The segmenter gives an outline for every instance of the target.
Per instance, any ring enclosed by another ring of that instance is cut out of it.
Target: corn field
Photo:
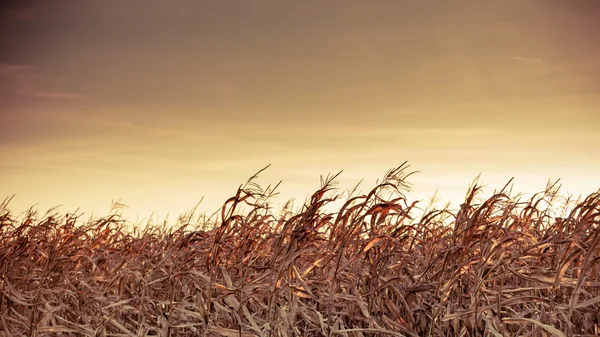
[[[231,197],[214,217],[194,218],[192,213],[180,217],[175,224],[130,224],[117,213],[83,222],[80,215],[51,212],[41,215],[33,209],[16,217],[9,209],[9,198],[0,207],[0,336],[16,336],[366,336],[596,336],[600,331],[600,192],[572,202],[561,201],[556,184],[549,184],[546,190],[522,201],[505,188],[486,199],[477,199],[482,185],[472,184],[459,210],[420,208],[420,203],[407,200],[409,174],[405,164],[389,171],[368,194],[349,193],[335,212],[326,211],[325,206],[342,197],[334,186],[336,175],[322,179],[322,185],[297,212],[287,205],[275,211],[269,207],[278,186],[263,189],[255,183],[255,175]]]

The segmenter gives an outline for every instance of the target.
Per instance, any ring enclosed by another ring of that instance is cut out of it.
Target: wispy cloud
[[[45,74],[37,67],[28,64],[0,63],[0,95],[5,96],[13,96],[28,98],[65,99],[74,99],[86,97],[85,95],[67,90],[60,90],[60,88],[53,88],[52,82],[54,82],[53,78]]]
[[[23,64],[22,64],[0,63],[0,76],[17,76],[23,74],[23,72],[26,72],[32,69],[32,66]]]
[[[519,56],[517,55],[512,57],[513,60],[525,63],[530,65],[543,66],[547,66],[548,64],[544,59],[536,57],[529,57]]]
[[[88,97],[85,95],[79,94],[71,92],[49,91],[38,91],[30,94],[31,96],[36,97],[44,98],[65,99],[74,99]]]
[[[6,11],[6,15],[15,19],[30,22],[35,22],[39,21],[42,17],[43,11],[47,5],[47,1],[15,1],[4,9]]]
[[[33,67],[29,65],[21,64],[0,63],[0,83],[2,84],[0,87],[0,94],[13,96],[17,95],[21,95],[26,92],[31,92],[35,87],[34,83],[35,81],[33,73]]]

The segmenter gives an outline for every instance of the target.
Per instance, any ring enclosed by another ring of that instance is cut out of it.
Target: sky
[[[61,205],[60,210],[106,215],[115,200],[128,205],[126,216],[177,216],[203,200],[198,209],[212,213],[254,173],[271,163],[257,180],[262,186],[282,182],[275,207],[293,197],[300,204],[319,187],[319,176],[342,171],[338,186],[342,192],[362,180],[361,190],[366,193],[388,170],[407,161],[417,173],[408,180],[414,185],[409,200],[427,199],[437,190],[442,201],[461,202],[471,181],[479,174],[489,193],[514,178],[514,190],[528,193],[542,190],[549,179],[561,179],[564,193],[587,194],[600,189],[600,58],[600,45],[595,41],[600,27],[600,2],[594,0],[412,1],[265,1],[119,1],[14,0],[0,8],[0,198],[15,196],[8,207],[17,214],[34,205],[41,210]]]

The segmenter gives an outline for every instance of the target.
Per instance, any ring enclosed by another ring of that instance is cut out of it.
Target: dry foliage
[[[600,315],[600,192],[578,201],[563,217],[556,216],[557,190],[555,184],[524,203],[504,189],[478,204],[479,184],[472,185],[459,211],[425,210],[416,218],[417,203],[408,203],[403,192],[407,190],[406,164],[388,172],[383,181],[366,195],[349,195],[344,205],[335,213],[324,212],[324,206],[339,197],[332,186],[336,176],[328,177],[301,210],[293,213],[287,206],[275,214],[267,206],[276,189],[261,189],[251,180],[225,203],[219,215],[211,219],[193,223],[191,214],[180,218],[177,226],[153,225],[132,227],[116,214],[81,224],[77,215],[37,214],[32,210],[18,217],[12,216],[5,201],[0,210],[0,335],[7,336],[374,336],[571,336],[598,335]]]

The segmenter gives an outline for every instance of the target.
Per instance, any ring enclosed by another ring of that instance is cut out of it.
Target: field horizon
[[[104,212],[96,208],[88,209],[80,207],[68,207],[61,203],[53,204],[44,203],[47,207],[43,207],[38,203],[29,207],[20,207],[18,211],[10,206],[17,194],[5,197],[1,204],[3,211],[9,211],[18,218],[41,214],[48,215],[69,214],[77,217],[78,221],[90,221],[110,216],[118,215],[123,220],[131,225],[156,224],[177,226],[182,217],[188,221],[195,217],[197,221],[211,222],[219,213],[229,197],[215,203],[216,199],[211,201],[212,208],[205,203],[211,198],[203,196],[191,207],[175,212],[170,211],[159,213],[151,210],[143,212],[134,207],[130,206],[128,201],[121,198],[114,198],[105,204],[111,204]],[[441,190],[439,184],[433,191],[414,193],[414,183],[408,179],[404,179],[400,192],[408,202],[415,204],[412,210],[414,216],[423,216],[426,212],[434,209],[455,212],[459,211],[462,205],[469,196],[474,185],[478,187],[473,202],[481,203],[501,190],[505,191],[511,199],[525,200],[536,195],[540,190],[519,190],[514,177],[507,179],[503,182],[495,181],[494,190],[490,190],[488,184],[481,177],[480,172],[459,193],[455,191],[451,193]],[[350,197],[365,193],[363,187],[368,189],[363,178],[352,185],[346,184],[347,189],[340,188],[338,183],[339,177],[343,174],[343,170],[335,174],[330,173],[326,176],[320,175],[320,188],[327,179],[334,177],[328,190],[329,201],[323,205],[321,209],[331,214],[336,214],[339,209]],[[281,180],[275,184],[269,184],[265,189],[269,194],[265,201],[271,210],[277,210],[284,209],[291,212],[300,212],[311,200],[312,192],[305,195],[303,200],[297,196],[288,196],[287,200],[281,197],[280,187],[285,181]],[[561,209],[563,213],[568,212],[578,201],[595,192],[585,193],[571,193],[562,189],[562,178],[548,178],[543,190],[554,189],[555,199],[562,202]],[[254,189],[261,190],[261,185],[257,181],[258,176],[271,166],[271,163],[250,177],[245,183],[240,185],[237,189],[242,188],[251,184]],[[387,172],[384,177],[394,170],[408,171],[412,167],[405,162],[398,167]],[[412,171],[405,175],[412,178],[421,171]],[[379,184],[381,177],[374,181],[375,185]],[[513,190],[517,191],[513,196]]]

